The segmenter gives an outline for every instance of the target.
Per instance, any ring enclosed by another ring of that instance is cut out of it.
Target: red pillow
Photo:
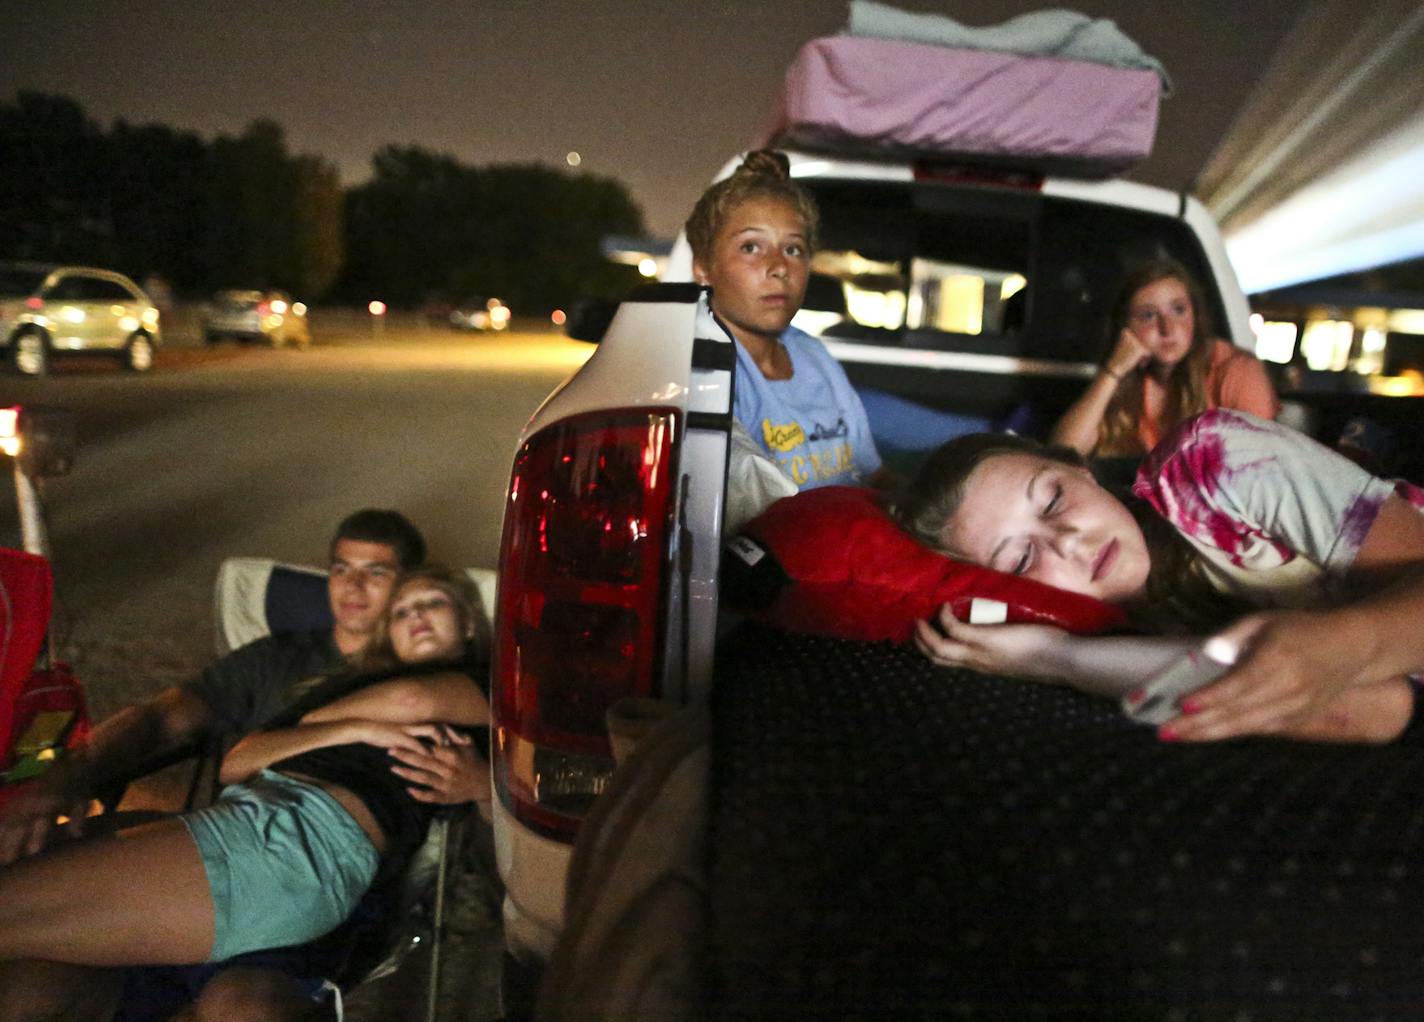
[[[722,593],[732,607],[795,632],[868,640],[909,641],[915,620],[933,616],[945,602],[959,619],[967,621],[971,599],[987,598],[1008,604],[1008,621],[1049,623],[1080,634],[1101,631],[1124,623],[1122,610],[1095,599],[945,557],[921,545],[893,523],[874,491],[857,487],[821,487],[781,499],[746,526],[741,535],[729,543],[723,563]]]

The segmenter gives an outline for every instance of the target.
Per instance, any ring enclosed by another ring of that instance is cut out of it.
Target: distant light
[[[83,310],[73,306],[65,306],[60,311],[60,318],[68,322],[77,324],[83,322],[86,317]]]
[[[368,305],[368,310],[371,315],[376,316],[382,316],[387,312],[387,307],[385,303],[379,300],[373,300]]]
[[[288,307],[287,303],[279,298],[270,303],[271,312],[279,315],[283,314],[287,311]]]
[[[489,310],[488,314],[491,325],[497,330],[506,328],[511,316],[511,310],[506,306],[501,305]]]
[[[293,304],[292,309],[293,314],[299,317],[303,316],[307,313],[307,308],[304,303],[298,302]]]
[[[561,309],[555,309],[551,314],[551,320],[554,325],[561,326],[565,324],[567,318],[565,312]]]
[[[1298,333],[1297,325],[1292,322],[1279,322],[1263,321],[1255,346],[1255,352],[1259,359],[1280,364],[1289,364],[1294,358]]]
[[[580,165],[582,161],[581,155],[576,151],[571,151],[566,154],[565,160],[567,164],[572,167],[576,167]]]
[[[491,311],[499,308],[502,304],[501,300],[497,298],[489,298],[486,303],[486,308]]]
[[[1259,337],[1265,324],[1265,317],[1260,313],[1252,313],[1249,317],[1249,326],[1254,335]]]
[[[652,257],[645,257],[638,262],[638,271],[642,276],[650,278],[655,276],[657,272],[657,263]]]
[[[1342,372],[1347,366],[1348,358],[1354,334],[1354,325],[1348,320],[1320,320],[1308,323],[1301,337],[1300,348],[1310,370]]]
[[[13,457],[18,456],[21,444],[18,428],[18,420],[21,410],[19,406],[0,408],[0,452]]]

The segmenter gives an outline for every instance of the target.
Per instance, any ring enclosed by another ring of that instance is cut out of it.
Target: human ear
[[[692,266],[694,281],[700,285],[707,285],[711,282],[708,274],[700,259],[694,258]]]

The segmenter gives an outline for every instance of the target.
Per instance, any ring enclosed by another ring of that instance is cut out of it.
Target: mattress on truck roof
[[[1120,173],[1149,155],[1155,135],[1162,80],[1154,71],[1051,57],[1014,54],[867,37],[839,36],[815,39],[803,46],[788,68],[766,144],[867,157],[930,157],[1080,177],[1107,177]]]

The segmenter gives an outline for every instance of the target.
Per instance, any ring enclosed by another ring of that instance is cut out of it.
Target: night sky
[[[386,143],[415,144],[476,164],[535,161],[562,167],[571,149],[582,154],[582,169],[620,178],[643,207],[651,233],[671,238],[702,188],[733,153],[755,141],[768,116],[783,69],[803,41],[838,31],[846,23],[846,0],[640,2],[552,0],[487,3],[431,0],[421,3],[208,2],[0,0],[0,96],[26,89],[70,95],[105,126],[117,118],[195,130],[204,135],[235,134],[259,116],[283,125],[291,150],[326,156],[350,184],[367,176],[371,153]],[[1243,3],[1238,0],[1182,0],[1171,4],[1100,0],[1075,4],[1083,13],[1110,18],[1167,66],[1177,93],[1164,103],[1155,154],[1130,176],[1149,183],[1179,188],[1193,180],[1305,2]],[[943,13],[971,25],[989,25],[1047,4],[1002,0],[899,0],[902,9]]]

